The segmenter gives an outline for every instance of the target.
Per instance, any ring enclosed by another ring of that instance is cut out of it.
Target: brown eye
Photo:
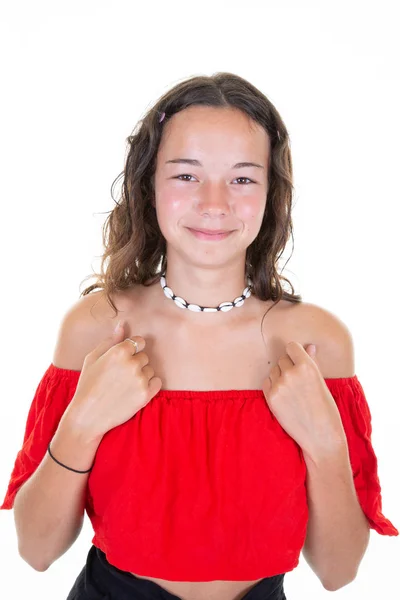
[[[182,177],[192,177],[191,175],[187,174],[184,174],[180,175],[174,178],[179,179]]]
[[[246,177],[240,177],[236,179],[246,179],[252,183],[254,183],[254,181]]]

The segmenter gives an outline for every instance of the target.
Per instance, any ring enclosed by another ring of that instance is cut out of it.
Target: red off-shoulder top
[[[305,541],[308,517],[306,490],[306,467],[300,447],[285,431],[269,409],[262,390],[181,391],[161,390],[152,400],[128,421],[105,434],[98,448],[93,469],[88,478],[85,509],[94,529],[93,544],[105,553],[109,562],[120,569],[145,576],[177,581],[253,580],[287,572],[296,568]],[[377,469],[377,460],[371,441],[371,414],[360,381],[354,377],[324,379],[339,409],[347,439],[355,486],[360,504],[372,528],[382,535],[399,535],[398,529],[382,514],[381,489]],[[16,493],[42,461],[62,415],[74,394],[81,372],[57,367],[51,363],[39,383],[28,414],[23,444],[17,455],[2,509],[12,509]]]

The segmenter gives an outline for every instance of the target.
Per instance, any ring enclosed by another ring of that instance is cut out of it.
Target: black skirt
[[[104,553],[93,544],[87,556],[86,563],[76,580],[66,600],[182,600],[177,596],[172,594],[162,587],[150,580],[138,578],[126,571],[119,570],[108,562]],[[275,576],[264,578],[259,582],[244,596],[242,600],[286,600],[283,588],[284,573]]]

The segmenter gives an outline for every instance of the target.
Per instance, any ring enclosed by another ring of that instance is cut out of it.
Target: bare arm
[[[79,535],[83,524],[86,487],[89,474],[76,473],[60,466],[46,453],[40,465],[30,478],[21,488],[16,496],[14,506],[14,516],[18,540],[18,547],[21,557],[36,570],[44,571],[70,548]],[[92,466],[99,442],[87,442],[71,424],[62,421],[51,443],[52,454],[61,462],[77,470],[86,470]]]
[[[18,540],[18,547],[21,557],[36,570],[44,571],[70,548],[79,535],[83,525],[85,496],[89,474],[76,473],[60,466],[47,453],[36,470],[16,494],[14,505],[14,517]],[[81,370],[85,357],[96,345],[106,330],[104,325],[92,316],[92,309],[100,298],[97,292],[81,298],[66,314],[61,324],[52,362],[57,366],[66,369]],[[62,463],[77,470],[86,470],[92,466],[100,440],[91,440],[85,437],[75,425],[72,414],[65,412],[51,443],[52,454]]]

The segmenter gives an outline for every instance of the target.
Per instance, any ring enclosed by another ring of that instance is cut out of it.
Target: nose
[[[211,216],[220,215],[227,215],[230,211],[230,205],[228,199],[228,195],[226,191],[221,190],[221,188],[217,186],[208,186],[208,189],[203,189],[197,200],[197,212],[201,215],[207,215]]]

